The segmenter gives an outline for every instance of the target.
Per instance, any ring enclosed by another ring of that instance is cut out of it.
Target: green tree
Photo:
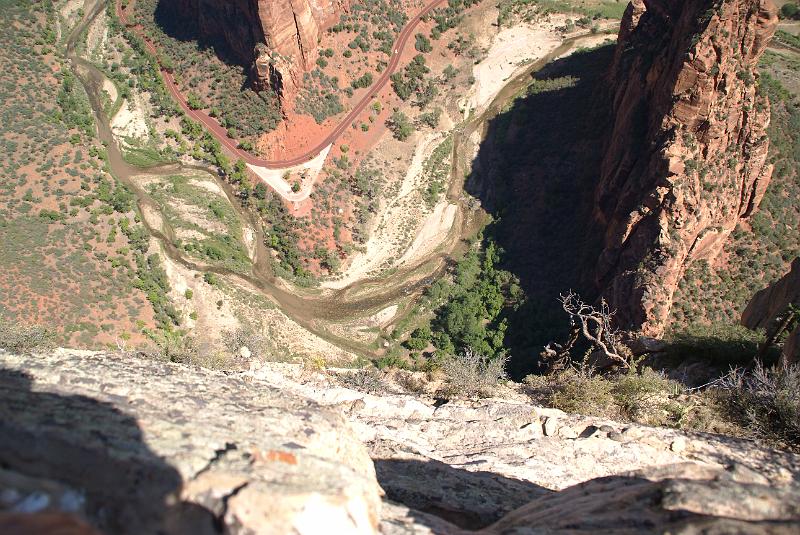
[[[392,132],[395,138],[401,141],[406,140],[413,132],[413,126],[406,115],[403,112],[397,111],[391,115],[387,121],[387,125]]]
[[[433,48],[429,39],[421,33],[417,33],[415,37],[415,49],[420,52],[427,53],[431,52]]]
[[[781,11],[781,17],[785,19],[796,19],[800,18],[800,8],[797,4],[793,3],[787,3],[782,6]]]
[[[197,95],[193,93],[189,93],[187,96],[187,104],[191,110],[196,110],[201,109],[203,106],[202,102]]]

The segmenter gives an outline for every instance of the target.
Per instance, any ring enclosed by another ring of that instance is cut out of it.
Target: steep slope
[[[280,93],[294,90],[299,82],[301,72],[311,69],[318,56],[317,45],[323,28],[333,22],[336,15],[346,8],[346,0],[179,0],[163,4],[163,13],[170,18],[190,27],[200,38],[224,42],[240,63],[252,66],[256,86],[263,87],[270,85]]]
[[[621,327],[640,329],[647,335],[663,333],[675,289],[686,266],[694,260],[714,258],[739,220],[750,217],[757,208],[770,179],[772,168],[767,162],[768,142],[765,131],[771,115],[767,99],[758,93],[757,63],[775,29],[777,18],[772,0],[633,0],[624,15],[612,69],[609,73],[613,119],[595,198],[594,218],[604,229],[604,247],[596,270],[596,284],[617,314]]]

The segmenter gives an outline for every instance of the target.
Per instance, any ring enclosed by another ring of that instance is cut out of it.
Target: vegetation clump
[[[441,367],[447,381],[442,394],[447,396],[476,397],[490,396],[498,383],[506,379],[505,367],[506,357],[499,357],[489,358],[468,347],[462,351],[442,359]]]
[[[725,394],[728,405],[733,415],[751,435],[757,438],[764,438],[795,449],[800,449],[800,364],[786,364],[768,368],[758,360],[752,370],[736,368],[721,381],[719,386]]]
[[[37,350],[45,350],[50,348],[54,341],[54,334],[42,326],[30,326],[22,325],[16,322],[6,321],[0,317],[0,348],[15,353],[25,353]]]

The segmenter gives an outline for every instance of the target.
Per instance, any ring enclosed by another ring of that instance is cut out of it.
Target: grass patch
[[[145,168],[168,163],[172,163],[175,161],[163,155],[160,151],[153,147],[149,146],[140,146],[134,141],[126,137],[125,146],[122,151],[123,159],[128,163],[135,166]]]

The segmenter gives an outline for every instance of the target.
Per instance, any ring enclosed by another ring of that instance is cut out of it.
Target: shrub
[[[16,353],[23,353],[35,350],[46,349],[52,345],[53,341],[53,333],[40,326],[25,326],[10,322],[0,320],[0,348]]]
[[[505,365],[508,357],[500,356],[490,359],[481,354],[474,351],[470,348],[466,348],[462,353],[450,356],[442,361],[442,369],[447,378],[448,386],[443,394],[450,396],[465,396],[469,397],[490,395],[493,387],[506,378]]]
[[[197,364],[198,350],[196,340],[192,337],[186,335],[183,331],[159,329],[148,333],[149,338],[155,345],[154,351],[149,355],[160,360],[185,364]]]
[[[373,77],[371,73],[367,73],[362,76],[352,81],[351,85],[353,89],[364,88],[371,86],[373,82]]]
[[[668,400],[668,396],[679,392],[683,389],[676,383],[667,379],[664,375],[649,368],[644,368],[638,372],[630,372],[619,376],[613,385],[612,394],[622,416],[633,421],[655,425],[662,425],[670,423],[664,419],[669,417],[669,411],[665,414],[667,408],[665,404]]]
[[[403,141],[409,137],[413,131],[413,127],[407,116],[403,113],[398,111],[392,114],[386,123],[396,139]]]
[[[412,332],[409,338],[404,344],[410,349],[420,350],[424,349],[429,345],[432,335],[430,327],[427,325],[416,329]]]
[[[435,129],[438,126],[442,110],[440,108],[436,108],[432,111],[420,114],[418,118],[420,123]]]
[[[241,348],[246,347],[250,352],[251,357],[266,361],[285,361],[286,359],[280,357],[276,358],[277,354],[274,350],[270,340],[257,329],[250,326],[243,326],[235,329],[223,331],[221,338],[224,346],[228,353],[235,359],[241,359],[240,352]]]
[[[557,376],[557,380],[552,382],[548,385],[551,390],[546,393],[546,400],[549,405],[569,413],[576,413],[594,416],[610,416],[609,411],[613,412],[614,400],[612,393],[612,384],[608,381],[599,376],[569,371],[565,371]]]
[[[375,361],[375,366],[379,369],[393,368],[402,369],[407,369],[410,367],[408,362],[398,355],[394,354],[390,354],[380,358]]]
[[[431,52],[433,48],[429,39],[421,33],[417,33],[415,37],[415,49],[420,52],[427,53]]]
[[[744,426],[757,437],[765,438],[783,443],[796,449],[800,447],[800,365],[796,364],[766,368],[758,361],[750,373],[736,368],[721,382],[721,387],[727,394],[730,408],[734,416],[739,418]]]
[[[800,7],[793,3],[787,3],[782,6],[780,14],[782,19],[800,19]]]
[[[377,370],[371,369],[363,369],[347,373],[340,374],[336,376],[337,380],[345,387],[372,394],[379,394],[387,391],[387,386],[382,379],[381,375]]]
[[[677,396],[683,392],[682,386],[648,367],[612,376],[604,376],[592,373],[588,368],[579,369],[570,368],[549,376],[528,376],[524,382],[533,388],[531,393],[537,401],[569,413],[620,419],[652,425],[678,426],[684,424],[683,417],[694,404],[693,400],[679,400]]]

